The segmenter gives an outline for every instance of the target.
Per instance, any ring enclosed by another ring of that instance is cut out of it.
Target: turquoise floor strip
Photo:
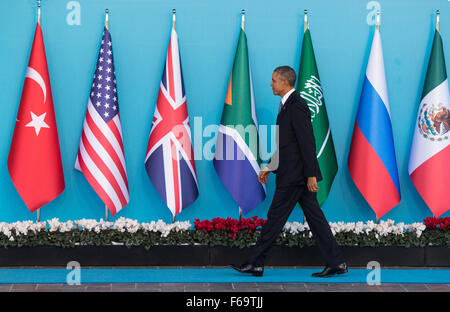
[[[0,269],[0,283],[38,283],[42,284],[53,283],[65,283],[79,277],[81,284],[88,283],[247,283],[251,282],[264,283],[363,283],[374,281],[377,276],[375,271],[363,269],[351,269],[345,274],[324,279],[311,277],[311,274],[318,271],[318,269],[266,269],[263,277],[255,277],[224,268],[225,269],[83,269],[77,271],[62,269]],[[450,284],[450,269],[381,269],[379,276],[381,283],[425,283]]]

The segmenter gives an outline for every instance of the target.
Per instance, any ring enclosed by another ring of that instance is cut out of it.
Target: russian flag
[[[400,202],[401,194],[394,145],[385,75],[381,41],[379,30],[375,31],[358,108],[348,160],[350,174],[356,186],[375,213],[378,220]]]

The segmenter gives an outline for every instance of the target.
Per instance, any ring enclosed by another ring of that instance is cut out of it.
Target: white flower
[[[309,230],[309,227],[307,223],[305,222],[304,224],[297,222],[287,222],[284,227],[284,231],[285,231],[288,233],[295,235],[300,233],[305,232]]]
[[[155,221],[148,223],[139,223],[137,220],[121,217],[114,222],[105,221],[102,219],[99,221],[93,219],[69,220],[62,223],[58,218],[54,218],[45,222],[21,221],[10,223],[0,222],[0,235],[6,236],[10,241],[14,241],[14,235],[26,235],[43,231],[54,232],[69,232],[76,229],[91,231],[97,233],[107,230],[115,230],[123,233],[127,232],[133,234],[139,231],[159,233],[163,237],[167,237],[170,233],[188,231],[193,227],[190,221],[180,221],[168,224],[161,220]],[[395,235],[402,236],[409,233],[414,233],[419,239],[426,228],[425,224],[420,222],[410,224],[406,224],[402,222],[396,223],[392,220],[388,219],[375,223],[370,220],[364,223],[363,221],[353,222],[328,222],[333,235],[340,233],[353,233],[357,235],[366,234],[373,234],[378,241],[389,235]],[[295,235],[305,235],[312,236],[308,223],[292,222],[287,222],[284,227],[282,235],[285,236],[288,234]]]
[[[124,232],[126,231],[130,233],[135,233],[140,229],[140,225],[137,220],[130,219],[122,217],[120,217],[112,226],[112,228],[121,231],[119,232]]]
[[[47,221],[49,224],[49,230],[50,232],[54,232],[58,231],[60,227],[60,223],[58,218],[54,218],[52,219]]]
[[[27,235],[29,231],[30,232],[34,232],[34,233],[41,230],[42,228],[42,224],[40,223],[35,223],[32,221],[18,221],[16,222],[15,222],[10,225],[12,230],[18,235]]]
[[[174,223],[170,224],[165,224],[162,220],[158,220],[158,222],[156,223],[152,222],[152,230],[157,232],[161,232],[161,236],[163,237],[167,237],[172,231],[178,232],[182,231],[186,231],[190,229],[192,225],[189,221],[178,221]]]
[[[90,231],[95,230],[95,229],[98,225],[98,223],[100,223],[93,219],[83,219],[75,221],[75,223],[80,230],[86,230]]]
[[[5,222],[1,222],[0,225],[0,233],[1,233],[9,238],[10,238],[12,234],[11,231],[11,225]]]

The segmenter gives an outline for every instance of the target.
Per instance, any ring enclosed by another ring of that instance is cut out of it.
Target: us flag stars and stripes
[[[112,60],[112,56],[111,41],[108,41],[105,45],[105,40],[102,40],[102,44],[93,83],[92,85],[90,99],[98,112],[106,122],[107,122],[114,118],[118,113],[117,98],[117,93],[114,66]]]
[[[129,193],[123,144],[115,75],[110,31],[105,27],[91,90],[81,137],[75,168],[81,171],[92,187],[105,204],[113,216],[129,203]]]

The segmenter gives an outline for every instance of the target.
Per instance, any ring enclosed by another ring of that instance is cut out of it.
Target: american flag
[[[198,196],[197,178],[191,139],[190,127],[179,53],[177,33],[172,29],[169,45],[153,119],[153,123],[149,139],[145,161],[146,170],[154,186],[174,216],[195,201]]]
[[[129,194],[123,145],[115,75],[110,32],[105,27],[102,40],[90,95],[87,107],[75,168],[81,171],[92,187],[110,211],[112,216],[122,209],[129,201]]]

